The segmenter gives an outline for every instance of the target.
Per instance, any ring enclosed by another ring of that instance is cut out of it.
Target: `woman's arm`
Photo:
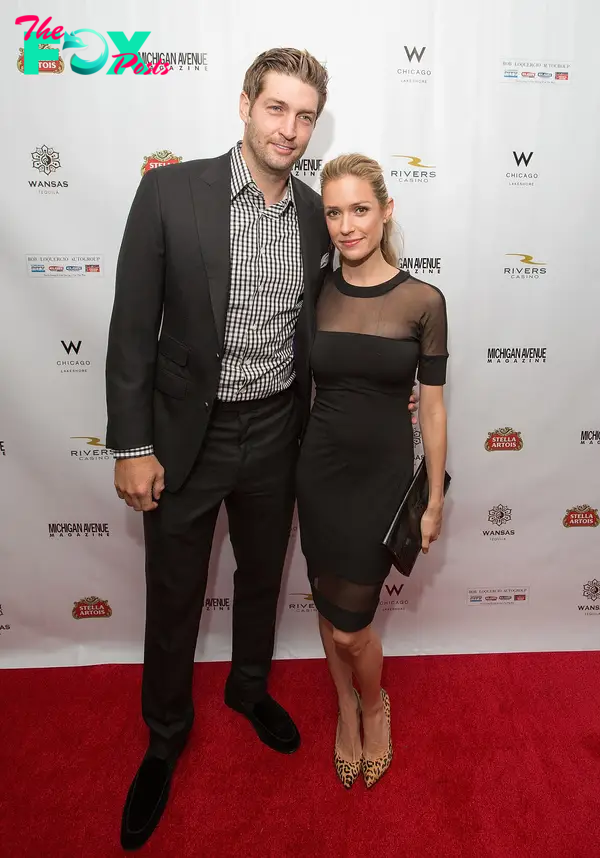
[[[428,476],[429,486],[428,506],[422,518],[421,524],[423,553],[427,553],[430,543],[438,538],[441,530],[444,499],[444,479],[446,467],[447,443],[447,418],[443,395],[443,385],[428,385],[421,383],[420,402],[420,422]]]

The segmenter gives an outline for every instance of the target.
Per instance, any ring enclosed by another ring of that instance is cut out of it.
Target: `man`
[[[166,805],[172,773],[193,724],[192,672],[214,529],[221,503],[225,502],[235,560],[232,663],[225,690],[225,704],[248,718],[262,742],[281,753],[295,752],[301,740],[293,720],[266,690],[272,657],[277,605],[294,504],[294,476],[299,440],[308,419],[311,389],[309,358],[315,303],[328,262],[329,239],[319,195],[290,175],[294,163],[304,153],[327,98],[327,72],[310,54],[293,49],[277,49],[261,54],[246,72],[239,110],[245,128],[242,141],[221,157],[188,162],[149,172],[142,179],[131,208],[119,256],[106,366],[108,419],[107,446],[116,452],[115,485],[119,497],[144,515],[147,592],[142,711],[150,732],[149,748],[129,790],[122,818],[121,841],[125,849],[139,848],[151,835]]]

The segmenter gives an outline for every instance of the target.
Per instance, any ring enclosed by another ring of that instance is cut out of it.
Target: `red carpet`
[[[222,664],[196,666],[197,715],[193,736],[174,778],[172,796],[162,822],[140,854],[153,858],[289,858],[538,858],[589,858],[600,855],[600,692],[597,680],[600,655],[595,653],[423,657],[386,660],[384,683],[391,696],[395,753],[393,767],[371,793],[359,781],[348,794],[337,781],[331,760],[336,708],[324,661],[277,662],[273,670],[272,691],[296,718],[304,746],[292,757],[282,757],[261,745],[247,722],[221,704],[227,666]],[[1,702],[0,784],[0,854],[9,858],[101,858],[122,855],[118,839],[122,802],[146,744],[139,709],[139,666],[89,668],[5,671],[0,674]]]

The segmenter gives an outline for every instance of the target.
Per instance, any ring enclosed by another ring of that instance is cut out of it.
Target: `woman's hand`
[[[430,504],[425,511],[421,519],[422,552],[427,554],[431,543],[437,540],[440,534],[442,525],[442,514],[443,510],[441,505],[431,506]]]

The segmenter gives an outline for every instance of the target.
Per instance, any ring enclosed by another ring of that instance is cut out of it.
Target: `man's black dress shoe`
[[[124,850],[134,850],[140,848],[149,838],[159,822],[168,800],[171,778],[175,764],[147,753],[129,789],[122,817],[121,834],[121,844]]]
[[[230,685],[226,685],[225,692],[225,703],[233,710],[242,714],[250,721],[261,741],[269,747],[281,753],[291,753],[297,750],[300,744],[300,736],[295,724],[289,715],[268,693],[259,702],[246,702]]]

